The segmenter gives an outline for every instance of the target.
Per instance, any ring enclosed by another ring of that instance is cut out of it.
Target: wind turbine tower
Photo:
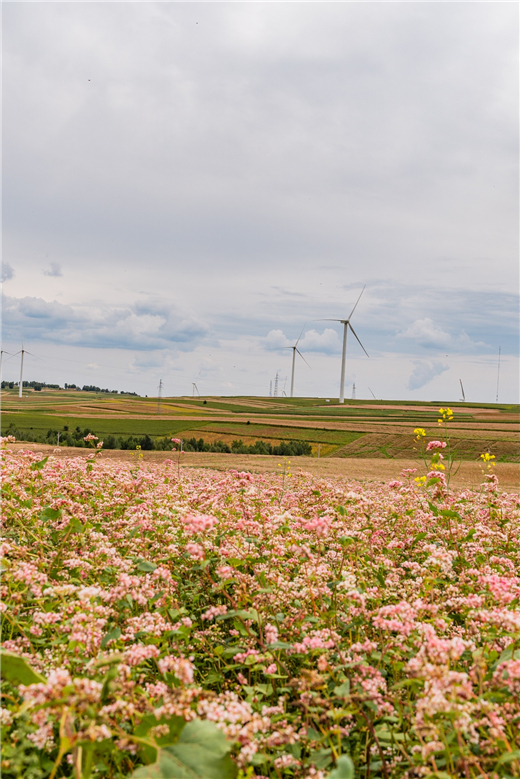
[[[8,352],[4,350],[0,350],[0,380],[1,382],[2,372],[3,354],[8,354],[12,356],[11,353]]]
[[[501,346],[499,346],[498,357],[497,377],[496,398],[496,403],[498,403],[499,395],[499,389],[500,373],[501,351]]]
[[[160,380],[158,389],[158,393],[157,412],[155,413],[160,414],[161,412],[161,407],[162,395],[163,383],[161,378]]]
[[[22,341],[22,348],[20,351],[21,357],[20,374],[19,387],[19,391],[18,395],[21,399],[23,395],[23,374],[24,354],[32,354],[24,349]]]
[[[309,368],[309,365],[297,347],[303,333],[305,326],[305,324],[294,346],[288,347],[283,348],[293,349],[292,361],[291,384],[290,393],[290,397],[294,397],[294,388],[295,368],[295,364],[296,352],[302,358]]]
[[[344,404],[344,399],[346,360],[347,336],[349,328],[356,339],[367,356],[369,356],[362,344],[350,322],[351,319],[364,291],[365,287],[364,286],[348,318],[344,320],[340,319],[325,319],[321,321],[334,321],[341,322],[344,326],[341,369],[340,384],[339,403]]]

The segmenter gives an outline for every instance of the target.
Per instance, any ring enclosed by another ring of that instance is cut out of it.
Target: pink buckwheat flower
[[[197,533],[204,533],[209,530],[211,530],[217,521],[215,517],[203,514],[187,514],[182,520],[185,525],[187,531],[194,534]]]
[[[438,449],[443,449],[447,446],[446,442],[443,442],[436,440],[432,441],[431,441],[427,444],[426,451],[430,451]]]
[[[204,550],[202,546],[196,543],[188,543],[186,546],[186,551],[189,555],[195,559],[200,560],[204,559]]]

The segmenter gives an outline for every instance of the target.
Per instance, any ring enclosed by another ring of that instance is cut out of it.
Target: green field
[[[438,408],[449,404],[455,415],[450,429],[458,458],[475,460],[481,452],[489,450],[499,461],[520,462],[519,406],[499,404],[441,403],[348,400],[342,406],[337,401],[318,398],[258,398],[250,397],[164,398],[159,411],[156,398],[144,398],[79,391],[51,390],[39,392],[26,390],[22,399],[18,398],[16,390],[3,390],[1,394],[3,413],[1,423],[2,435],[15,432],[17,439],[56,443],[58,431],[62,440],[75,429],[90,430],[102,439],[113,435],[116,439],[147,436],[154,440],[167,437],[202,438],[210,444],[220,440],[228,444],[239,438],[249,445],[258,439],[277,445],[282,442],[303,442],[311,444],[314,455],[348,457],[415,457],[413,434],[414,427],[424,427],[430,439],[439,437]]]

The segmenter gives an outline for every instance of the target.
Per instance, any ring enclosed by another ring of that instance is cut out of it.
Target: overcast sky
[[[100,386],[154,395],[162,378],[166,394],[191,394],[193,381],[202,394],[266,394],[278,370],[282,390],[290,373],[291,346],[304,329],[299,346],[310,366],[298,362],[296,394],[337,397],[340,371],[341,326],[321,319],[346,317],[366,284],[352,323],[371,358],[367,358],[353,338],[348,341],[347,398],[355,381],[357,397],[457,400],[462,379],[468,400],[493,402],[496,395],[498,350],[501,346],[500,401],[518,402],[518,124],[518,4],[494,1],[459,3],[248,3],[3,3],[3,258],[4,296],[2,349],[15,353],[23,340],[30,352],[24,378]],[[4,379],[18,378],[19,357],[4,362]]]

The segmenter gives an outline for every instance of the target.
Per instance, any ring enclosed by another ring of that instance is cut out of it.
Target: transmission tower
[[[272,380],[270,380],[270,386],[269,393],[269,397],[272,397],[273,392],[272,391]]]
[[[200,398],[200,393],[198,389],[197,384],[194,382],[192,382],[192,397],[195,397],[195,392]]]
[[[356,387],[355,383],[353,383],[352,394],[352,399],[355,399],[356,397]]]
[[[161,409],[162,393],[163,385],[162,378],[159,383],[158,390],[157,412],[157,414],[161,414]]]
[[[274,392],[274,397],[278,397],[278,383],[279,379],[278,372],[277,372],[275,377]]]

